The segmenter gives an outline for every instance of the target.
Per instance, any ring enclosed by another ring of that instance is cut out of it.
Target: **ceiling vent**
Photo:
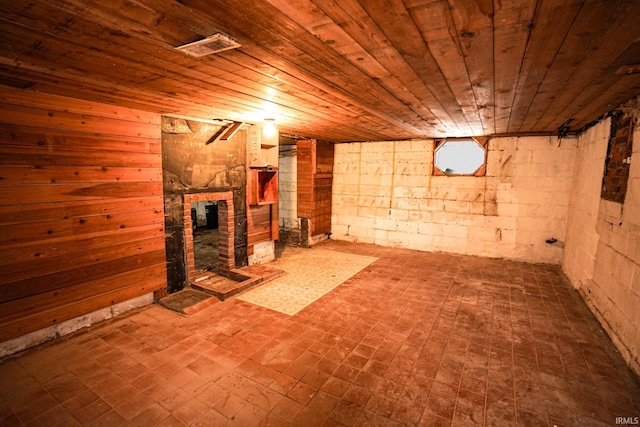
[[[231,37],[225,34],[219,32],[204,39],[183,45],[175,48],[193,57],[201,57],[217,53],[224,51],[241,47],[240,43]]]

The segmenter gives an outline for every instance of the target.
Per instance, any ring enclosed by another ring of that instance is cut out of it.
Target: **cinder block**
[[[390,247],[397,248],[409,248],[409,243],[408,236],[404,236],[403,233],[393,232],[390,232],[388,243],[389,248]],[[392,233],[395,235],[391,236]]]
[[[347,153],[358,153],[360,150],[361,143],[342,143],[340,144],[335,144],[334,147],[334,153],[336,157],[339,155],[343,155]]]
[[[640,265],[640,232],[635,231],[629,233],[629,237],[627,243],[627,247],[624,252],[628,258],[636,264]]]
[[[398,197],[391,199],[391,208],[401,210],[416,210],[420,208],[420,201],[409,197]]]
[[[377,229],[374,231],[374,235],[375,243],[378,244],[383,245],[387,245],[388,243],[388,231],[384,230]]]
[[[409,235],[418,234],[419,222],[397,221],[396,222],[396,227],[397,231],[405,233],[408,233]]]
[[[454,213],[469,213],[470,209],[469,202],[457,201],[445,201],[444,208],[445,212]]]
[[[384,218],[375,218],[375,228],[383,230],[392,231],[396,230],[397,226],[397,221],[392,219]]]
[[[444,237],[452,237],[462,239],[466,239],[468,234],[468,227],[462,225],[454,224],[448,224],[443,226],[442,232]]]
[[[423,218],[422,213],[421,211],[417,210],[409,210],[408,213],[409,213],[409,217],[408,220],[411,221],[419,221]]]
[[[408,214],[408,210],[404,209],[393,208],[389,210],[389,218],[395,220],[402,221],[404,221],[408,220],[409,215]]]
[[[614,221],[622,219],[622,204],[617,203],[602,199],[600,200],[599,215],[612,218]]]
[[[348,226],[343,224],[336,224],[332,219],[331,231],[332,235],[332,239],[336,239],[337,236],[346,236],[348,233]]]
[[[408,144],[409,146],[406,150],[416,153],[425,153],[433,152],[434,148],[434,144],[433,140],[418,140],[402,141],[402,146]]]
[[[447,252],[464,254],[468,253],[468,249],[469,241],[465,239],[455,238],[457,237],[451,237],[443,235],[441,239],[440,249]]]
[[[362,176],[364,176],[357,173],[350,174],[334,177],[333,185],[351,185],[357,187],[361,182]]]
[[[501,231],[495,231],[502,229],[469,226],[467,230],[467,237],[470,242],[475,245],[482,244],[486,244],[502,240]]]
[[[518,137],[504,137],[502,138],[491,138],[489,141],[489,150],[515,150],[517,146]]]
[[[419,223],[418,230],[418,234],[422,235],[437,236],[443,236],[443,228],[442,224],[432,223]]]
[[[440,211],[440,212],[444,211],[444,202],[443,200],[435,199],[422,200],[420,206],[421,210],[436,211]]]
[[[375,184],[375,179],[370,179],[374,176],[370,176],[362,175],[363,179],[361,184],[359,187],[359,194],[362,196],[377,196],[387,194],[388,190],[389,189]]]
[[[485,215],[496,214],[494,213],[488,213],[489,209],[486,209],[485,205],[488,203],[482,202],[470,202],[469,208],[470,207],[469,213],[472,215]],[[495,205],[491,211],[497,211],[497,208],[496,209]]]
[[[535,136],[532,137],[523,137],[517,138],[517,142],[516,149],[519,150],[525,149],[532,150],[539,150],[544,151],[554,147],[553,143],[556,142],[557,146],[557,137]]]
[[[433,240],[433,236],[425,234],[413,234],[409,236],[409,246],[414,249],[424,251],[433,251],[434,249]]]
[[[401,186],[397,185],[393,187],[392,192],[393,197],[397,198],[401,198],[408,197],[412,192],[412,188],[408,186]]]
[[[612,273],[614,278],[619,281],[624,288],[629,288],[631,287],[634,271],[634,269],[637,265],[623,255],[624,254],[617,253],[617,256],[614,257],[614,263],[612,267]]]

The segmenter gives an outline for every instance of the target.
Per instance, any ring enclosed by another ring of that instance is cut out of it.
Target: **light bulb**
[[[274,123],[274,119],[265,119],[265,123],[263,127],[263,131],[264,135],[268,138],[270,138],[274,136],[276,132],[275,124]]]

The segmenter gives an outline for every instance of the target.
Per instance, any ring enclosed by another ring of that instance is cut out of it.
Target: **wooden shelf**
[[[262,168],[250,168],[247,179],[247,199],[249,205],[254,206],[274,204],[278,204],[278,170]]]
[[[277,167],[278,165],[279,147],[278,146],[279,136],[277,132],[273,137],[266,137],[263,133],[262,126],[254,125],[249,128],[249,140],[248,161],[249,167],[255,168],[258,167]]]

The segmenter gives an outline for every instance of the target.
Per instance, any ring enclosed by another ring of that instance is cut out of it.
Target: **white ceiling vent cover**
[[[231,37],[225,34],[219,32],[204,39],[183,45],[176,48],[191,56],[200,57],[217,53],[224,51],[241,47],[240,43]]]

